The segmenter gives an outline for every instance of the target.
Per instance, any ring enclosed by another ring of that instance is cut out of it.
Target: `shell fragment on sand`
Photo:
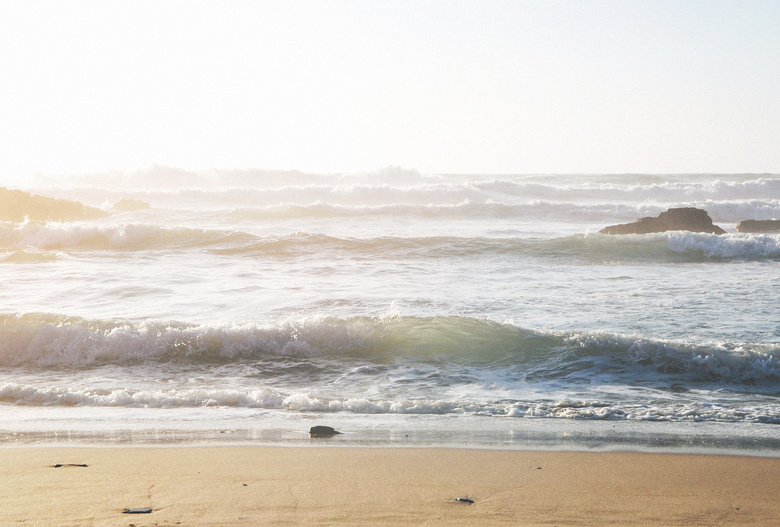
[[[125,514],[145,514],[150,513],[154,510],[151,508],[127,508],[122,511]]]

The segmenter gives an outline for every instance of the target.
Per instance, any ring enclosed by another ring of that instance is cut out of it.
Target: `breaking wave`
[[[21,249],[31,247],[45,251],[141,251],[170,250],[216,246],[227,243],[238,243],[252,237],[240,232],[199,229],[183,227],[171,227],[143,224],[101,224],[28,221],[19,224],[0,222],[0,248]]]
[[[510,323],[463,317],[422,317],[354,318],[310,317],[283,320],[276,323],[245,323],[225,325],[200,325],[154,320],[140,321],[93,320],[50,314],[0,315],[0,366],[67,367],[90,368],[108,364],[178,363],[183,364],[223,364],[290,359],[332,362],[337,370],[359,363],[384,365],[407,361],[435,364],[442,363],[471,367],[510,371],[527,381],[557,379],[579,380],[592,379],[594,375],[616,375],[625,381],[662,376],[685,378],[689,381],[746,384],[757,384],[780,381],[780,349],[776,345],[740,343],[701,344],[655,340],[643,337],[594,332],[548,332],[525,329]],[[258,371],[258,376],[282,374],[274,371]],[[307,380],[305,368],[298,371],[304,384]]]
[[[367,256],[392,259],[413,254],[417,257],[435,260],[443,258],[466,257],[492,258],[505,256],[576,259],[587,261],[629,261],[665,262],[723,260],[772,260],[780,258],[780,234],[735,234],[717,235],[679,231],[642,235],[613,235],[587,234],[540,239],[525,237],[446,236],[345,238],[300,232],[268,236],[262,236],[238,231],[134,224],[49,223],[29,221],[21,224],[0,223],[0,249],[7,253],[0,261],[22,263],[55,261],[60,253],[99,251],[130,252],[145,251],[203,251],[224,255],[254,257],[289,257],[299,255]]]
[[[262,170],[257,169],[194,171],[162,166],[153,166],[146,170],[60,177],[55,184],[60,186],[69,181],[69,188],[84,188],[187,192],[191,190],[208,191],[229,189],[273,191],[284,201],[284,192],[296,192],[300,189],[318,188],[320,192],[355,192],[360,198],[367,198],[369,193],[381,193],[383,189],[405,192],[429,189],[438,193],[456,191],[467,193],[466,199],[477,194],[488,197],[498,195],[529,199],[568,201],[591,200],[669,202],[719,200],[780,199],[780,180],[773,174],[707,174],[655,175],[651,174],[597,175],[474,175],[422,174],[416,170],[389,165],[374,171],[355,173],[315,174],[296,171]],[[43,178],[37,183],[43,188],[57,188]]]
[[[630,404],[589,399],[563,399],[540,402],[506,401],[483,402],[451,401],[418,398],[413,399],[377,400],[361,397],[345,398],[319,397],[301,392],[286,392],[269,389],[244,390],[209,388],[156,390],[108,389],[45,387],[8,382],[0,384],[0,402],[29,405],[143,408],[167,408],[235,407],[315,413],[344,412],[358,414],[443,414],[597,420],[671,421],[678,422],[742,422],[772,424],[780,424],[774,404],[762,404],[741,408],[695,402]]]

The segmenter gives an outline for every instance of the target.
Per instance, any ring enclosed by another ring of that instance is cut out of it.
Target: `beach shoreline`
[[[113,447],[136,446],[222,446],[317,447],[443,448],[500,450],[601,452],[626,451],[657,453],[728,455],[780,457],[780,440],[775,425],[760,423],[605,420],[418,415],[414,416],[386,414],[368,415],[342,413],[325,416],[315,413],[264,412],[260,415],[251,409],[231,410],[225,415],[216,410],[206,414],[168,409],[163,420],[160,410],[112,408],[101,412],[91,408],[69,408],[67,413],[55,415],[49,407],[15,409],[6,407],[5,430],[0,431],[0,447],[28,446],[33,447],[101,446]],[[316,425],[331,425],[341,433],[325,440],[309,437],[309,428]]]
[[[240,446],[55,446],[0,447],[0,483],[6,490],[0,524],[29,523],[37,525],[299,525],[512,525],[771,525],[779,516],[780,458],[746,456],[628,452],[540,451],[450,448],[287,446],[246,445]],[[153,509],[150,513],[126,514],[124,509]]]

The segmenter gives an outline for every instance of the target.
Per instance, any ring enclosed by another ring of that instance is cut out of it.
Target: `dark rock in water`
[[[737,223],[736,229],[738,232],[749,233],[757,233],[776,232],[780,231],[780,220],[744,220]]]
[[[672,208],[662,213],[657,217],[644,217],[633,223],[609,226],[598,232],[604,234],[644,234],[678,230],[718,234],[725,234],[724,230],[714,224],[706,211],[691,207],[684,208]]]
[[[309,432],[311,437],[316,437],[320,438],[331,437],[340,433],[333,428],[328,426],[315,426],[311,427]]]

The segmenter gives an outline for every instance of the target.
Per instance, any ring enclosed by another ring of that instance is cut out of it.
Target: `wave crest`
[[[627,381],[639,379],[682,378],[692,382],[714,382],[744,384],[775,382],[780,378],[780,348],[774,345],[737,343],[701,344],[656,340],[640,337],[594,332],[551,332],[523,329],[512,324],[465,317],[396,317],[382,318],[356,317],[344,319],[318,316],[288,319],[274,323],[250,323],[215,325],[198,325],[150,320],[138,322],[105,320],[88,320],[74,317],[33,313],[0,316],[0,366],[75,367],[89,368],[106,364],[130,364],[147,363],[220,364],[260,361],[294,358],[320,361],[319,372],[325,363],[338,370],[358,363],[380,365],[409,361],[431,364],[454,364],[464,367],[514,371],[529,381],[562,379],[591,381],[594,377],[617,375]]]

